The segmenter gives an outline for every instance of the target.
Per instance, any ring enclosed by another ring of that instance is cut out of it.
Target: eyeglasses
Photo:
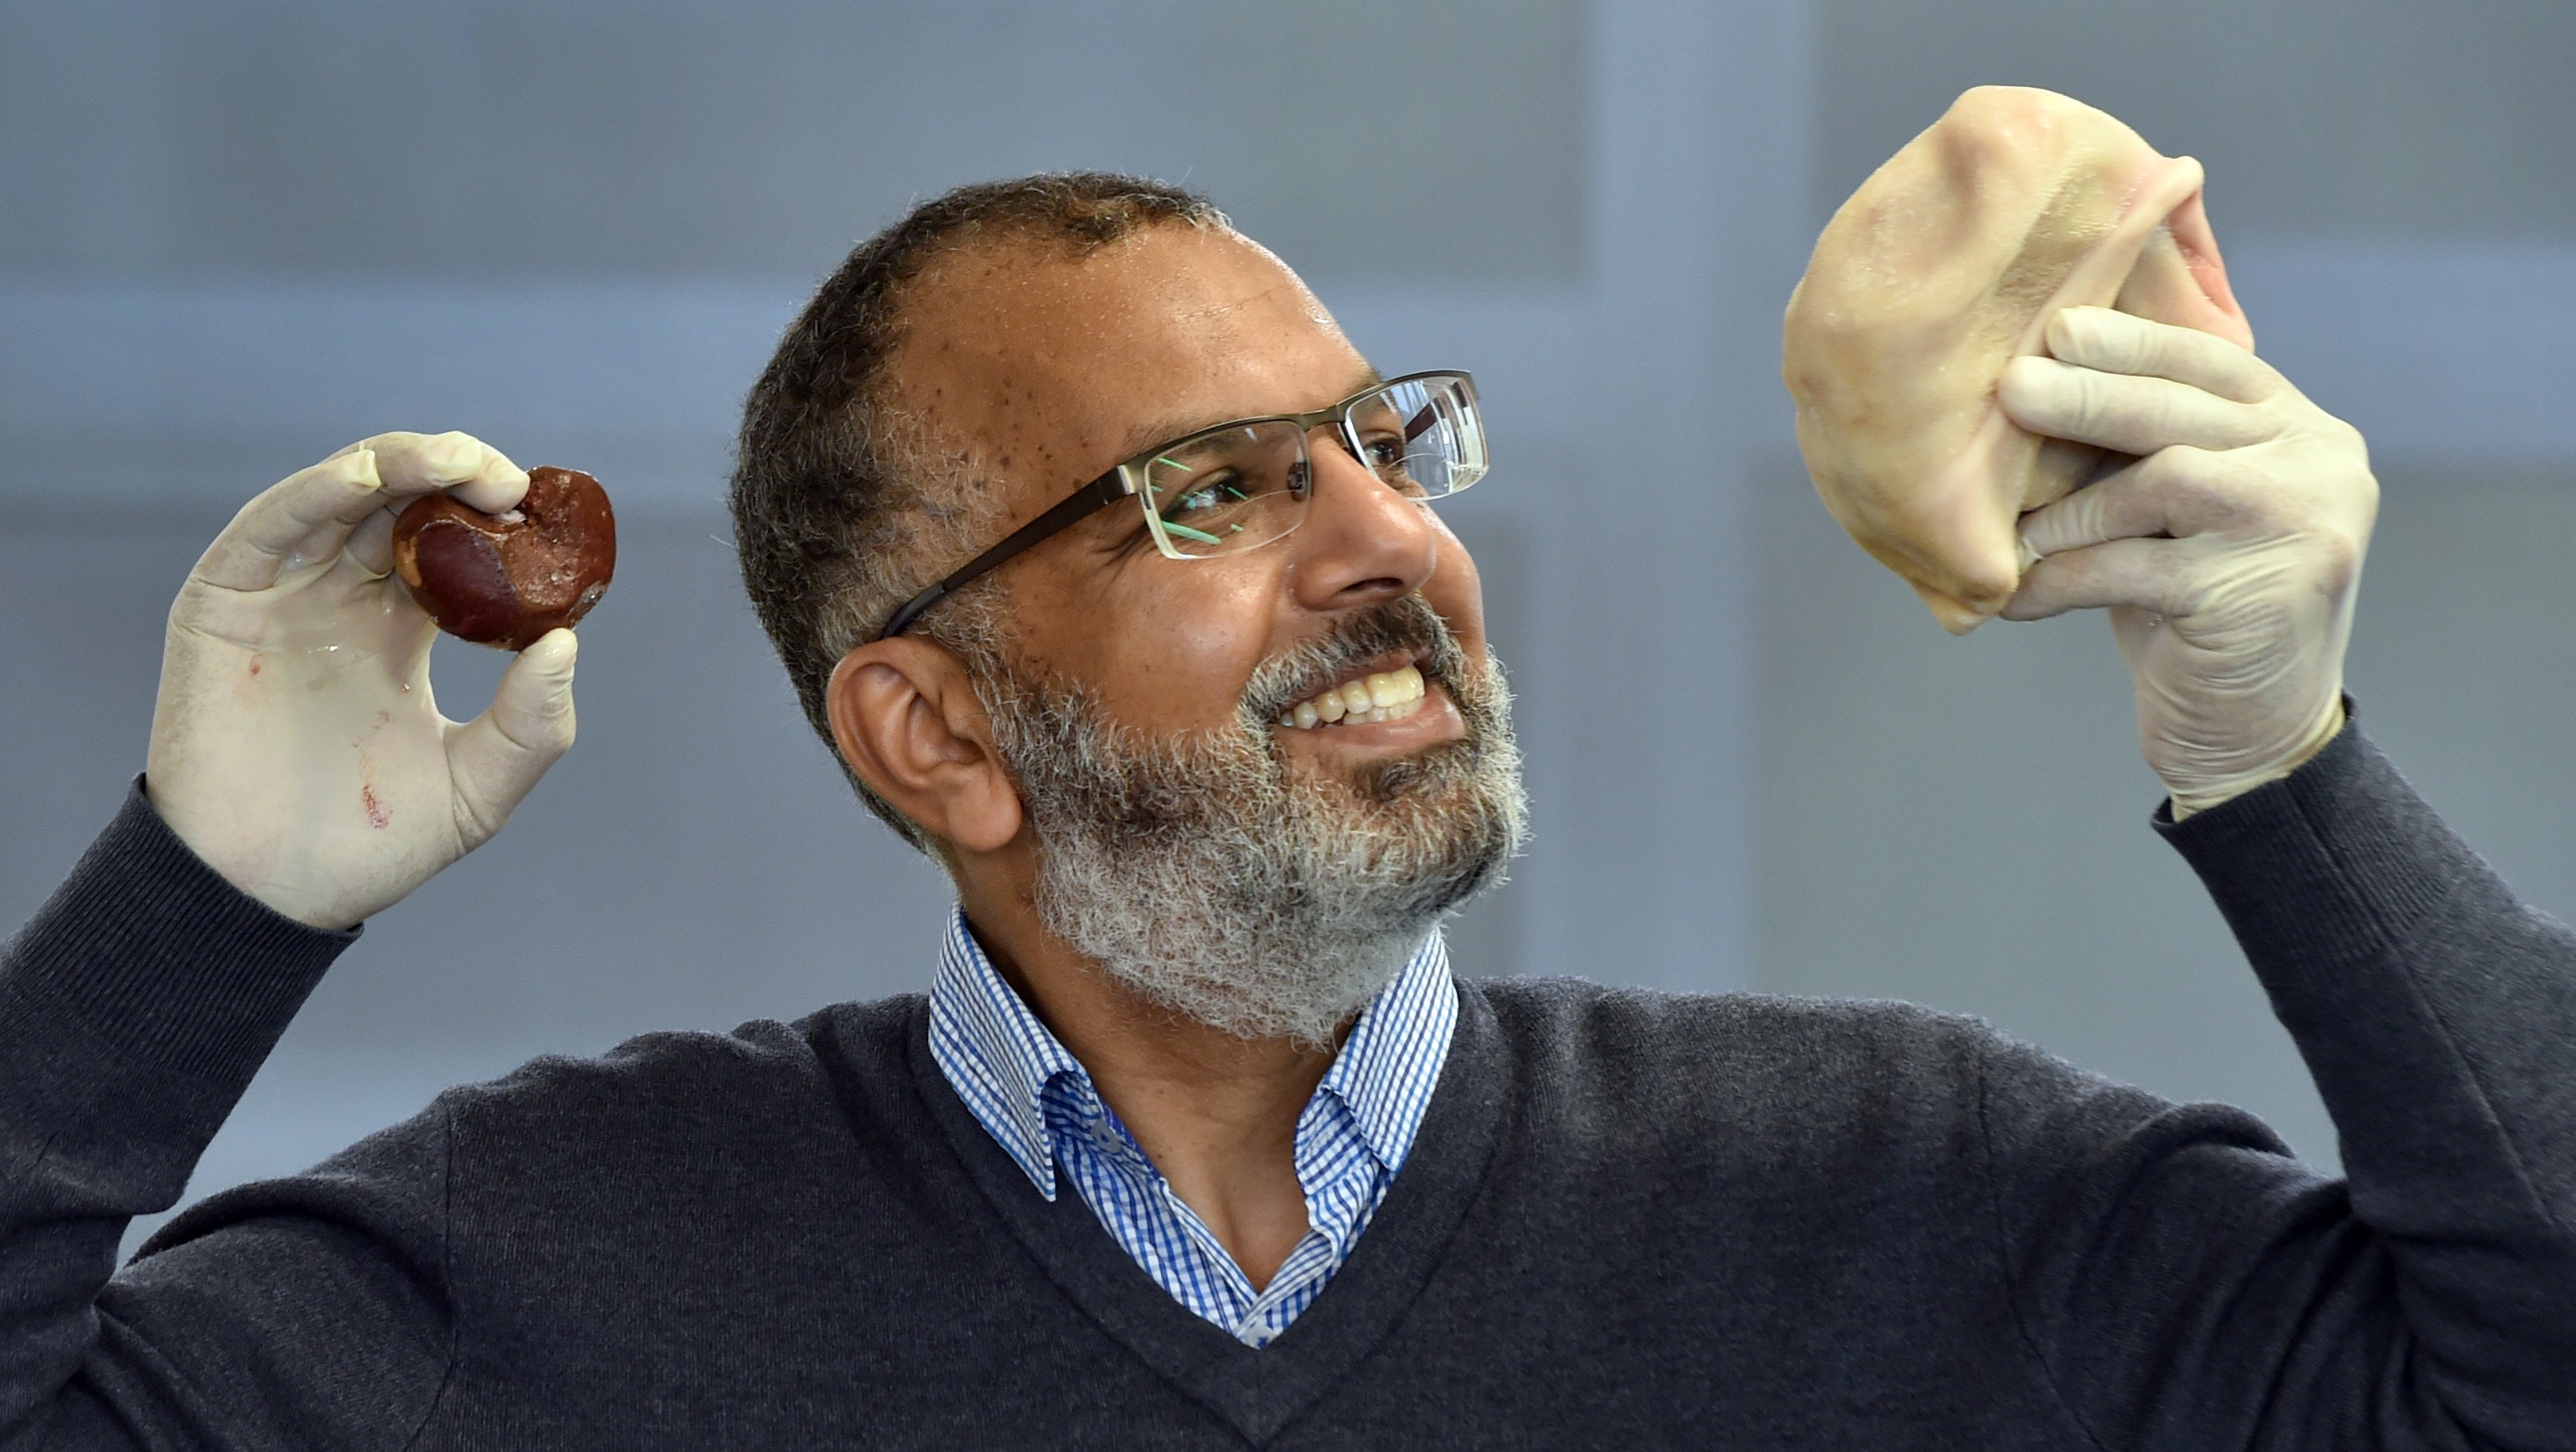
[[[1423,372],[1385,381],[1319,411],[1232,420],[1150,449],[1105,472],[957,570],[902,604],[878,634],[880,639],[898,636],[944,597],[1059,532],[1126,497],[1136,498],[1158,551],[1175,560],[1201,559],[1241,553],[1285,537],[1304,520],[1312,492],[1311,433],[1330,424],[1343,448],[1391,488],[1419,501],[1445,497],[1475,484],[1487,471],[1486,437],[1472,378],[1465,372]]]

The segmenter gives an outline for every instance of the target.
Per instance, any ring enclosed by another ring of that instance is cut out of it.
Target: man
[[[467,436],[380,435],[255,499],[209,549],[175,605],[146,774],[138,794],[2,964],[0,1445],[1257,1447],[2567,1447],[2576,1424],[2576,939],[2523,909],[2343,720],[2339,665],[2376,493],[2359,440],[2251,356],[2210,338],[2090,309],[2065,316],[2004,389],[2022,424],[2142,459],[2025,524],[2039,560],[2009,614],[2110,606],[2138,685],[2144,745],[2176,797],[2158,824],[2204,875],[2306,1054],[2343,1132],[2350,1185],[2307,1171],[2241,1113],[2165,1105],[1955,1019],[1900,1007],[1618,993],[1568,981],[1452,981],[1435,927],[1515,850],[1522,816],[1502,686],[1484,639],[1475,569],[1432,507],[1485,465],[1471,381],[1377,378],[1294,275],[1186,193],[1089,174],[961,190],[861,247],[800,317],[749,400],[734,499],[748,583],[806,707],[871,807],[948,869],[961,905],[929,994],[716,1035],[666,1035],[460,1091],[303,1176],[211,1197],[110,1274],[125,1220],[169,1203],[240,1089],[354,926],[493,834],[573,734],[570,636],[532,645],[475,722],[442,721],[425,690],[429,625],[385,581],[390,505],[432,487],[505,509],[525,476]]]

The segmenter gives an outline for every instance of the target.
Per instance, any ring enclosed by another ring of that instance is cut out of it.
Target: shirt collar
[[[962,906],[951,914],[930,996],[929,1041],[934,1060],[971,1112],[1050,1202],[1056,1194],[1055,1160],[1043,1107],[1049,1086],[1062,1078],[1079,1101],[1097,1103],[1088,1073],[994,968],[970,930]],[[1311,1117],[1328,1095],[1349,1114],[1368,1150],[1391,1173],[1400,1167],[1414,1140],[1450,1045],[1459,1008],[1442,935],[1435,927],[1396,977],[1363,1012],[1305,1112]]]
[[[935,1062],[978,1120],[1050,1202],[1056,1196],[1054,1160],[1046,1130],[1042,1096],[1049,1082],[1070,1074],[1088,1091],[1088,1074],[993,967],[971,933],[962,906],[952,913],[930,995],[930,1045]]]
[[[1458,1012],[1457,990],[1451,978],[1442,934],[1435,926],[1396,977],[1361,1014],[1337,1058],[1318,1087],[1317,1099],[1330,1093],[1349,1111],[1368,1149],[1390,1173],[1399,1168],[1409,1151],[1449,1049]]]

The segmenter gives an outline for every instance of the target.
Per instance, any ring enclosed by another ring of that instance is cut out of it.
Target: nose
[[[1291,588],[1299,605],[1318,612],[1341,612],[1405,596],[1421,588],[1437,567],[1439,532],[1423,504],[1393,489],[1344,449],[1329,431],[1319,431],[1311,442],[1312,492],[1304,521],[1288,542],[1296,550]]]

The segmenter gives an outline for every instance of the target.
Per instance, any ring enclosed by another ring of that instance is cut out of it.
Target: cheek
[[[1232,718],[1249,677],[1271,650],[1280,583],[1260,570],[1234,568],[1234,561],[1210,561],[1151,571],[1150,585],[1118,593],[1117,626],[1097,681],[1115,717],[1139,726],[1169,729],[1213,725]]]
[[[1470,654],[1481,658],[1486,647],[1480,576],[1468,552],[1444,523],[1438,523],[1439,562],[1421,590],[1426,601],[1450,628]]]

